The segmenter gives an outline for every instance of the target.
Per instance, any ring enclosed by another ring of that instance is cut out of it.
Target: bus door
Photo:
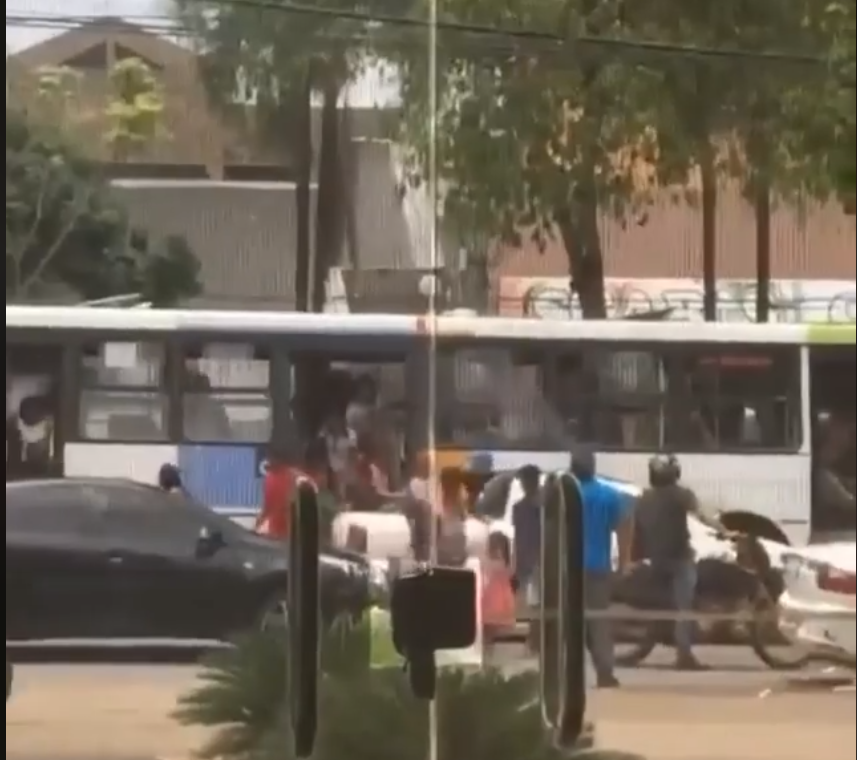
[[[813,488],[812,495],[812,523],[814,538],[854,533],[856,526],[855,493],[857,489],[855,467],[855,408],[854,385],[857,380],[854,346],[814,346],[809,349],[810,359]]]
[[[304,437],[322,436],[327,440],[333,473],[340,486],[348,479],[349,461],[355,447],[370,458],[382,473],[389,488],[398,489],[408,478],[408,461],[414,452],[415,426],[425,427],[424,395],[420,385],[424,381],[412,360],[417,340],[380,335],[368,340],[354,341],[345,336],[329,334],[322,340],[317,340],[313,346],[299,345],[290,354],[295,367],[296,385],[293,405],[298,411]]]
[[[60,476],[62,472],[63,430],[60,402],[62,394],[63,347],[58,343],[15,343],[13,338],[7,345],[6,368],[6,481]]]

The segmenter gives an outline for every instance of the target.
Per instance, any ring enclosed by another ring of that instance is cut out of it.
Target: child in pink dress
[[[482,618],[486,644],[490,643],[499,632],[513,628],[516,622],[516,601],[512,581],[512,571],[508,548],[504,536],[493,535],[489,537],[487,557],[482,566],[483,583],[482,590]]]

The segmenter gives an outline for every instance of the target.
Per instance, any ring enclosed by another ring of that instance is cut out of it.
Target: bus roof
[[[125,333],[130,332],[176,332],[211,333],[223,335],[236,334],[287,334],[291,332],[310,334],[333,332],[358,335],[382,333],[389,335],[412,335],[419,332],[419,319],[413,316],[391,315],[373,315],[311,314],[294,312],[175,310],[84,307],[66,307],[6,306],[6,330],[15,328],[33,330],[60,329]]]
[[[310,314],[290,312],[260,312],[36,306],[6,306],[6,329],[57,330],[62,329],[124,333],[133,332],[176,332],[271,335],[287,333],[408,336],[426,333],[432,326],[427,317],[384,314]],[[515,339],[538,340],[609,340],[636,342],[684,342],[855,345],[855,325],[750,324],[744,323],[653,322],[624,320],[592,321],[483,317],[453,313],[436,317],[438,337],[471,338],[489,340]]]
[[[809,345],[833,345],[854,346],[857,341],[857,325],[853,324],[826,324],[821,323],[815,324],[807,325],[808,341]]]

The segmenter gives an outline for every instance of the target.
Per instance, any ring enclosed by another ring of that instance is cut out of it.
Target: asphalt
[[[853,693],[835,693],[806,673],[798,680],[764,669],[747,650],[736,648],[703,648],[699,654],[713,669],[704,673],[678,673],[669,668],[670,652],[656,652],[647,668],[621,672],[622,690],[591,694],[590,715],[597,725],[597,746],[650,760],[802,760],[818,756],[819,747],[825,747],[824,760],[843,760],[855,757],[855,702]],[[15,695],[7,707],[6,760],[186,760],[204,738],[204,732],[177,726],[168,719],[177,697],[192,685],[198,673],[194,650],[159,658],[156,652],[139,652],[97,657],[95,651],[73,663],[57,655],[52,662],[33,662],[18,666]],[[511,670],[535,665],[512,647],[499,652],[499,663]]]

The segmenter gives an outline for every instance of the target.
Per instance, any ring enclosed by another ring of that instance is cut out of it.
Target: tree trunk
[[[771,252],[771,188],[767,178],[759,178],[755,190],[756,253],[756,321],[760,323],[767,323],[770,319]]]
[[[714,150],[705,136],[706,142],[701,152],[700,161],[702,208],[702,263],[703,285],[703,311],[705,321],[712,322],[717,321],[718,311],[717,272],[717,246],[716,221],[718,193]]]
[[[344,245],[349,264],[353,270],[359,270],[361,259],[359,246],[355,199],[358,181],[358,168],[356,148],[353,138],[352,110],[345,104],[340,125],[340,163],[343,177],[341,198],[343,219],[342,230]]]
[[[321,120],[321,141],[318,174],[318,192],[316,210],[315,254],[313,263],[312,292],[311,303],[312,311],[323,312],[326,300],[326,287],[330,268],[339,262],[344,237],[343,178],[341,160],[338,99],[339,95],[338,81],[332,71],[325,71],[322,86],[323,102]]]
[[[770,319],[771,249],[771,217],[772,213],[771,198],[772,191],[770,170],[772,158],[766,129],[768,125],[768,103],[762,101],[757,103],[751,113],[752,119],[747,140],[747,150],[750,161],[755,170],[751,185],[754,208],[755,224],[756,300],[755,306],[756,322],[767,323]]]
[[[594,191],[594,177],[581,188],[578,199],[567,207],[556,210],[555,217],[569,261],[570,283],[571,293],[577,296],[583,317],[587,319],[605,319],[607,315],[604,288],[604,273],[603,256],[598,225],[598,210],[597,197]]]
[[[310,310],[310,284],[311,240],[310,230],[312,169],[313,163],[312,118],[312,105],[313,77],[309,66],[299,104],[295,142],[295,154],[298,160],[295,200],[296,211],[295,270],[295,307],[297,311],[306,312]]]

